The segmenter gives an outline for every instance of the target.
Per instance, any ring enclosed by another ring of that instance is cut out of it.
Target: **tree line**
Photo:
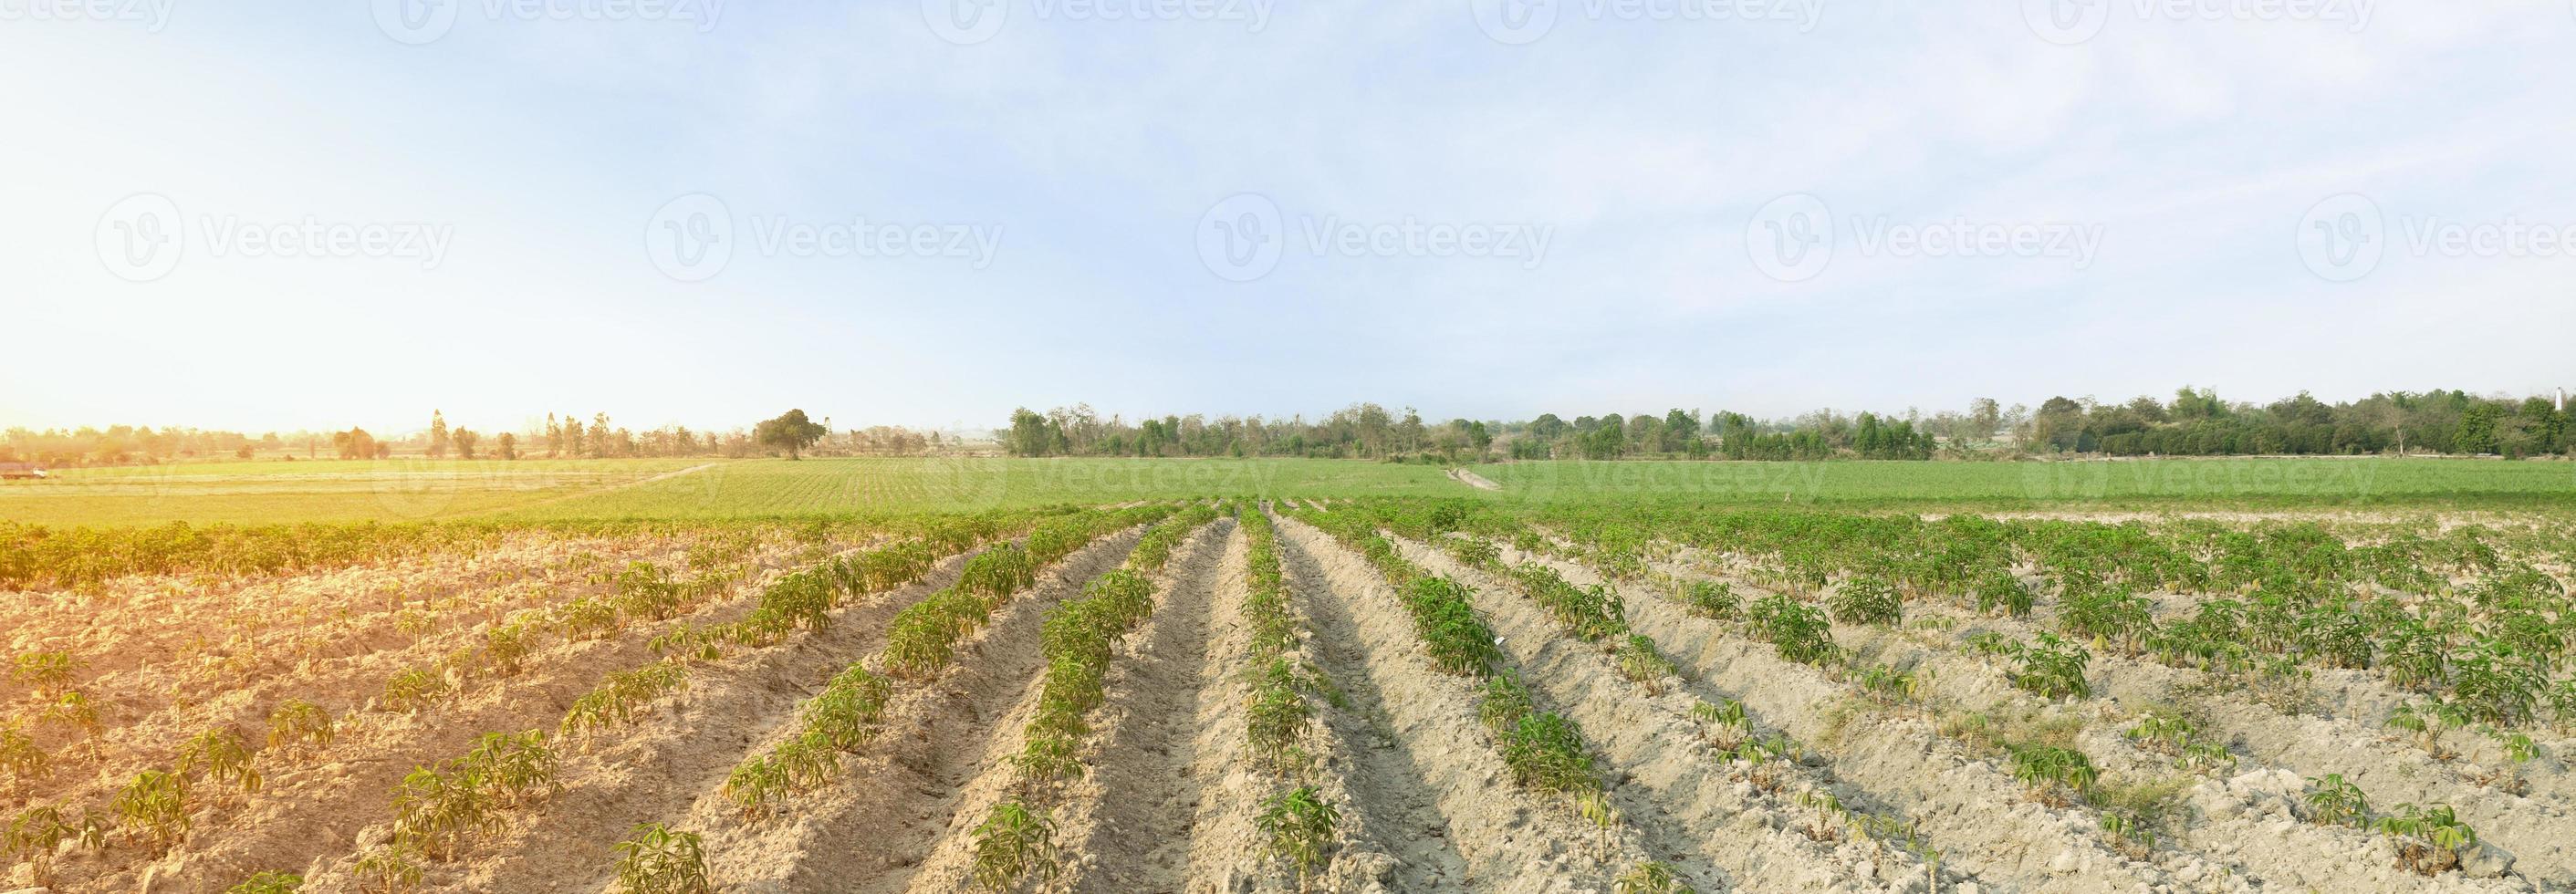
[[[1453,419],[1430,423],[1414,408],[1392,411],[1373,403],[1355,404],[1319,419],[1176,415],[1130,421],[1079,405],[1040,412],[1021,407],[995,436],[1013,456],[1248,457],[1352,458],[1450,463],[1495,460],[1663,458],[1757,460],[1880,459],[2001,459],[2065,455],[2164,456],[2445,454],[2506,456],[2576,455],[2576,420],[2554,398],[2479,396],[2456,390],[2382,392],[2361,400],[2329,404],[2306,393],[2262,404],[2224,401],[2212,390],[2184,387],[2169,401],[2143,396],[2119,404],[2057,395],[2032,408],[1981,397],[1957,411],[1848,414],[1827,408],[1787,419],[1759,419],[1739,412],[1672,409],[1662,413],[1579,415],[1570,421],[1552,412],[1522,421]]]

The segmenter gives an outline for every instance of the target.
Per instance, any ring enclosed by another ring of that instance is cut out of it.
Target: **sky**
[[[2576,6],[2567,1],[2152,0],[1432,0],[1387,4],[1250,0],[868,0],[753,4],[715,0],[0,1],[0,421],[0,427],[147,424],[247,430],[422,428],[432,408],[477,429],[514,429],[549,412],[608,413],[622,426],[737,427],[792,406],[851,425],[995,427],[1014,409],[1088,402],[1103,413],[1320,414],[1358,401],[1489,420],[1688,408],[1786,416],[1817,408],[1954,410],[1981,396],[2030,405],[2057,394],[2114,401],[2199,384],[2237,401],[2443,388],[2526,395],[2576,382]]]

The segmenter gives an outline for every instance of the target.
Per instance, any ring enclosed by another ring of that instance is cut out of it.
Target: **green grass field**
[[[711,519],[948,511],[1237,495],[1313,497],[1448,496],[1535,502],[1601,499],[1679,499],[1728,505],[1781,504],[1924,508],[2257,508],[2310,506],[2517,509],[2576,508],[2576,463],[2430,459],[2267,459],[2041,463],[1877,462],[1541,462],[1483,465],[1471,470],[1501,486],[1493,492],[1469,487],[1428,466],[1303,459],[1201,460],[933,458],[929,459],[441,461],[420,460],[216,463],[153,467],[68,470],[52,480],[0,482],[0,520],[57,526],[119,526],[173,521],[250,523],[444,520]]]

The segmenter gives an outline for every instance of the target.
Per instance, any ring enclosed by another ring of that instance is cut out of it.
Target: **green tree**
[[[759,444],[785,451],[791,460],[801,459],[801,452],[821,439],[828,431],[825,427],[810,420],[802,409],[792,409],[778,417],[760,422],[755,426],[754,441]]]

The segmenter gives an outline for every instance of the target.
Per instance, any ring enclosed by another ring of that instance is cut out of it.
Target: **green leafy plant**
[[[2361,826],[2369,815],[2368,799],[2358,785],[2347,780],[2341,774],[2330,773],[2323,776],[2307,779],[2308,789],[2303,796],[2311,822],[2323,825]]]
[[[228,726],[210,729],[191,739],[181,748],[177,764],[181,774],[200,772],[208,782],[236,784],[244,793],[257,792],[263,781],[262,775],[252,765],[254,756],[237,732]]]
[[[1842,623],[1890,626],[1898,624],[1902,617],[1902,599],[1894,587],[1885,579],[1875,575],[1855,575],[1837,588],[1829,600],[1829,607],[1835,620]]]
[[[1669,677],[1678,677],[1681,671],[1678,665],[1657,651],[1652,639],[1641,635],[1631,635],[1616,648],[1617,665],[1623,677],[1642,685],[1650,694],[1661,694],[1664,690],[1663,681]]]
[[[308,756],[328,747],[335,738],[335,723],[329,712],[318,704],[300,699],[287,699],[272,710],[269,716],[267,743],[270,748],[297,757]]]
[[[1503,737],[1502,749],[1504,762],[1516,781],[1523,785],[1542,791],[1572,793],[1599,788],[1599,782],[1592,757],[1585,748],[1579,726],[1572,720],[1551,712],[1538,712],[1525,715]]]
[[[27,864],[30,868],[31,881],[39,887],[51,887],[55,882],[53,861],[62,843],[78,834],[76,827],[65,821],[57,808],[49,806],[33,806],[24,809],[11,818],[4,830],[0,830],[0,852],[13,861]]]
[[[1054,826],[1051,820],[1018,801],[1009,801],[994,805],[984,822],[973,831],[973,880],[979,887],[994,891],[1006,890],[1033,872],[1045,878],[1053,878],[1058,870],[1055,860]]]
[[[1516,671],[1508,670],[1488,679],[1483,691],[1478,710],[1480,721],[1489,729],[1499,734],[1507,732],[1518,725],[1521,719],[1533,712],[1533,698]]]
[[[1265,838],[1265,855],[1286,861],[1295,868],[1299,889],[1303,889],[1310,878],[1327,863],[1340,814],[1321,794],[1316,787],[1308,785],[1281,792],[1266,800],[1256,823]]]
[[[1719,703],[1697,701],[1690,707],[1693,718],[1715,729],[1717,742],[1721,748],[1730,748],[1750,733],[1751,725],[1747,710],[1742,701],[1727,699]]]
[[[1697,894],[1694,888],[1680,881],[1676,872],[1670,865],[1659,862],[1647,862],[1630,868],[1614,881],[1615,894]]]
[[[0,726],[0,770],[8,773],[14,785],[47,778],[51,771],[51,757],[13,722],[5,726]]]
[[[1680,599],[1691,614],[1699,617],[1722,620],[1731,620],[1741,616],[1743,609],[1741,597],[1734,593],[1730,584],[1711,580],[1698,580],[1687,584]]]
[[[398,844],[386,844],[371,849],[361,855],[352,872],[358,879],[361,890],[374,894],[399,894],[417,889],[425,878],[425,868],[420,863],[418,854]]]
[[[111,805],[122,827],[137,834],[151,851],[157,854],[165,853],[185,839],[193,824],[190,814],[189,791],[184,777],[177,773],[153,770],[140,773],[114,796]]]
[[[420,668],[408,668],[396,674],[386,682],[380,702],[384,710],[397,713],[411,713],[432,705],[454,690],[444,676],[431,670]]]
[[[2084,753],[2071,749],[2041,745],[2006,745],[2011,775],[2028,787],[2034,797],[2053,806],[2065,806],[2072,801],[2069,795],[2079,798],[2090,791],[2100,776]]]
[[[2392,839],[2399,851],[2399,866],[2422,875],[2434,875],[2460,866],[2462,850],[2480,842],[2476,832],[2458,819],[2452,807],[2443,805],[2424,810],[2413,804],[2402,804],[2395,813],[2379,818],[2374,825],[2380,833]]]
[[[226,894],[293,894],[301,889],[305,879],[300,875],[273,871],[262,871],[226,889]]]
[[[1756,602],[1748,611],[1755,638],[1771,643],[1783,659],[1822,667],[1839,658],[1842,652],[1832,638],[1831,624],[1822,611],[1799,603],[1782,594],[1775,593]]]
[[[621,894],[713,894],[715,888],[708,876],[701,835],[693,832],[674,830],[662,823],[641,823],[634,827],[627,838],[615,845],[617,881]]]
[[[52,697],[68,687],[76,673],[83,663],[66,652],[54,651],[41,651],[20,654],[15,657],[10,673],[11,680],[30,686],[41,696]]]

